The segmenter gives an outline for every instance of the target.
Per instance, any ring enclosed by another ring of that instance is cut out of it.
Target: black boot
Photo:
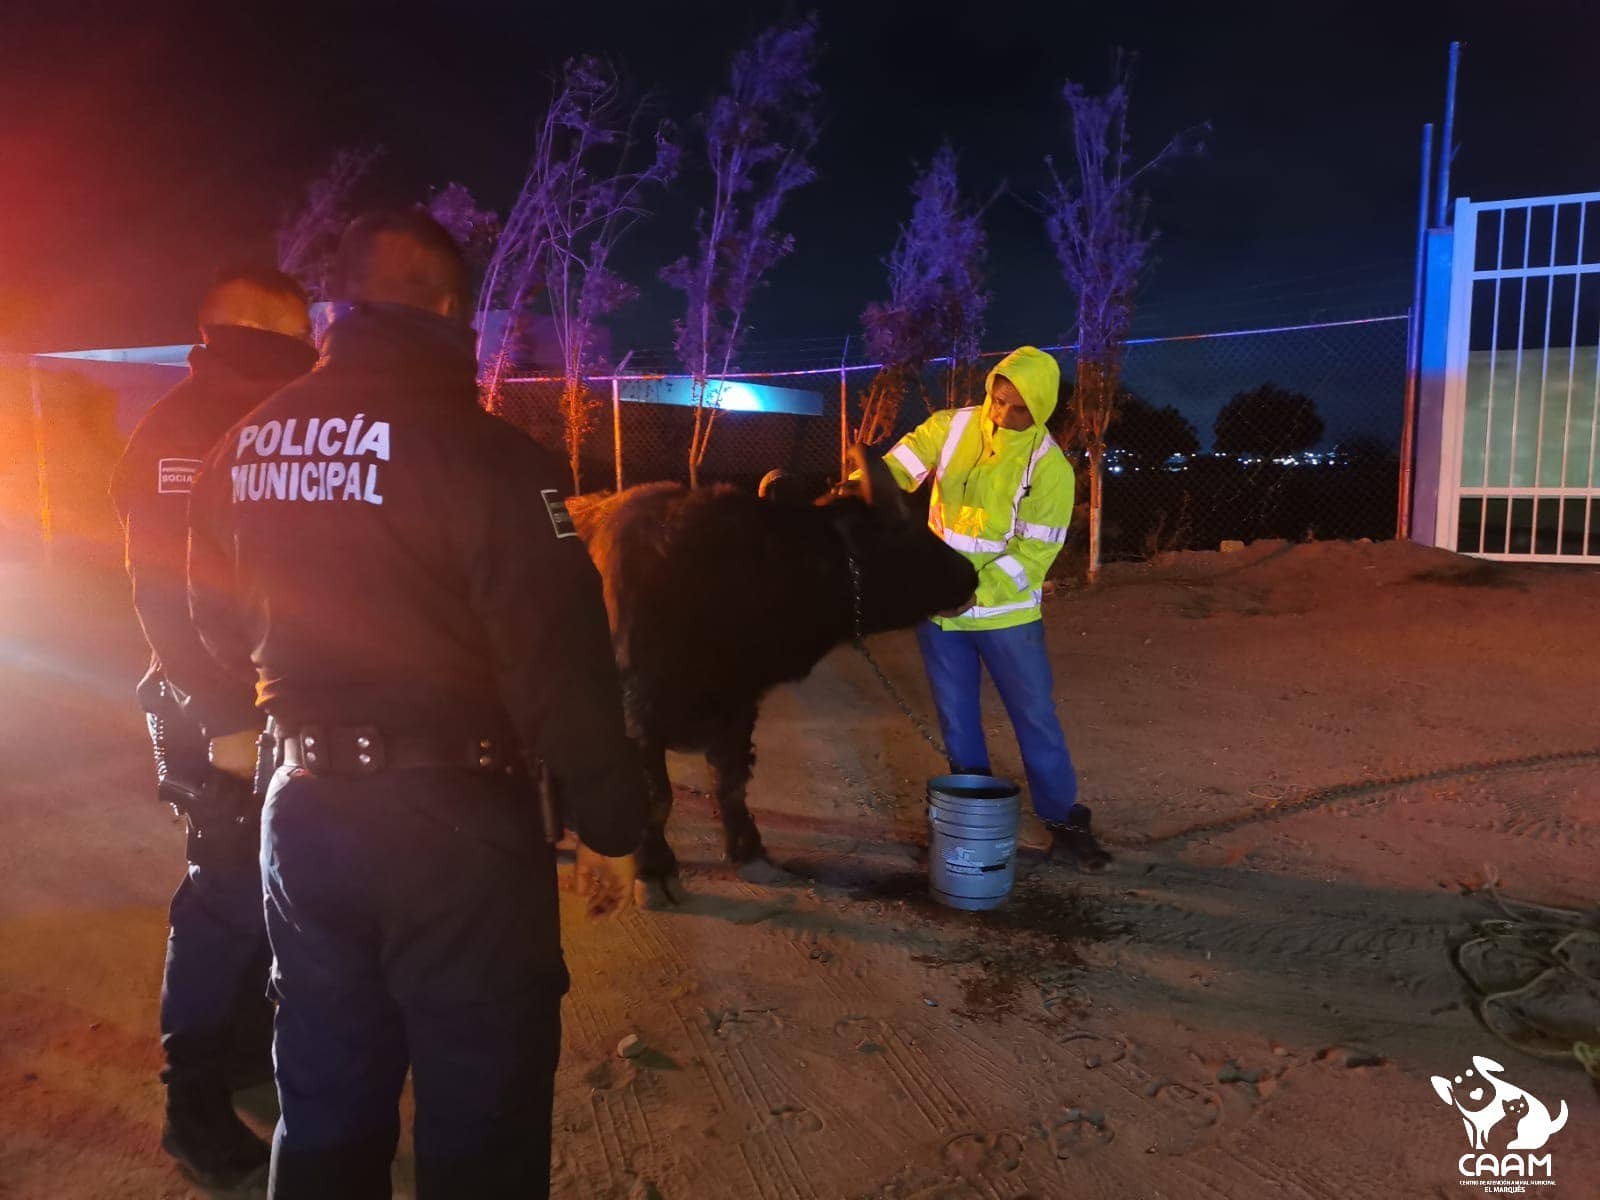
[[[1093,873],[1105,871],[1111,861],[1111,855],[1098,844],[1091,830],[1091,811],[1086,805],[1073,804],[1064,822],[1045,822],[1046,827],[1052,834],[1052,843],[1048,857],[1054,861],[1071,861],[1080,870]]]
[[[163,1148],[194,1181],[205,1187],[223,1189],[235,1187],[266,1166],[270,1158],[270,1147],[240,1120],[224,1087],[214,1086],[202,1088],[169,1085],[161,1143]]]

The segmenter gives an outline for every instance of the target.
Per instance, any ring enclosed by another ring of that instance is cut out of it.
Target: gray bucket
[[[929,880],[931,897],[946,906],[971,911],[992,909],[1006,903],[1014,883],[1016,838],[1020,817],[1020,789],[1014,784],[992,776],[964,774],[935,777],[928,784],[929,846]]]

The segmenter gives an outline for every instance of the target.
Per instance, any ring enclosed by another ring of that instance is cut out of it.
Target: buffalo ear
[[[851,463],[860,474],[865,499],[876,512],[893,519],[908,519],[908,510],[904,496],[888,467],[880,456],[871,452],[859,442],[850,447]]]

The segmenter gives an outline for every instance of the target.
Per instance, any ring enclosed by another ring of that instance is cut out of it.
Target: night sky
[[[1147,151],[1175,130],[1209,119],[1215,128],[1204,156],[1178,163],[1156,181],[1153,219],[1163,233],[1138,328],[1157,334],[1401,311],[1408,301],[1420,123],[1440,116],[1447,41],[1464,38],[1455,192],[1483,199],[1600,188],[1600,141],[1593,136],[1595,18],[1580,0],[1439,4],[951,3],[821,2],[826,126],[817,157],[822,179],[797,197],[785,220],[799,251],[774,273],[753,314],[758,357],[813,358],[859,327],[860,308],[884,290],[882,259],[908,211],[912,167],[948,136],[974,191],[1005,180],[1024,197],[1042,186],[1044,153],[1067,151],[1058,90],[1068,76],[1100,86],[1114,46],[1140,53],[1133,132]],[[362,197],[372,203],[408,202],[453,179],[502,211],[517,187],[552,72],[571,53],[598,52],[618,59],[669,115],[686,121],[720,85],[729,53],[760,27],[796,8],[772,2],[667,5],[495,3],[393,6],[10,2],[0,22],[0,349],[27,350],[184,341],[197,293],[217,263],[269,253],[275,225],[335,147],[380,142],[390,151]],[[986,345],[1055,340],[1067,330],[1071,310],[1037,216],[1010,198],[991,210],[993,301]],[[652,281],[659,266],[685,251],[702,176],[693,172],[629,246],[623,267],[648,290],[617,324],[617,346],[664,347],[678,298]]]

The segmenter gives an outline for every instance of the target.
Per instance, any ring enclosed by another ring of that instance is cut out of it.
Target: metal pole
[[[29,361],[32,418],[35,446],[39,527],[44,560],[47,567],[53,563],[53,522],[49,493],[45,425],[39,368],[36,361]]]
[[[1417,232],[1412,299],[1408,324],[1398,495],[1396,538],[1405,541],[1410,535],[1412,501],[1411,497],[1417,403],[1420,380],[1420,353],[1428,227],[1430,170],[1433,140],[1433,124],[1427,123],[1423,128]]]
[[[1450,194],[1450,172],[1455,150],[1453,130],[1457,84],[1457,76],[1461,42],[1453,41],[1450,45],[1446,100],[1438,172],[1438,183],[1436,195],[1435,227],[1444,227],[1447,223]]]
[[[614,450],[615,484],[618,494],[624,490],[624,464],[621,413],[620,380],[631,359],[633,351],[629,350],[613,373],[611,381],[612,389],[613,444]]]
[[[623,459],[620,399],[620,381],[614,376],[611,382],[612,392],[613,437],[616,491],[620,493],[623,489]]]
[[[840,431],[840,481],[847,479],[849,474],[849,425],[847,395],[847,375],[846,368],[850,338],[848,334],[845,340],[839,369],[840,407],[839,427]]]

